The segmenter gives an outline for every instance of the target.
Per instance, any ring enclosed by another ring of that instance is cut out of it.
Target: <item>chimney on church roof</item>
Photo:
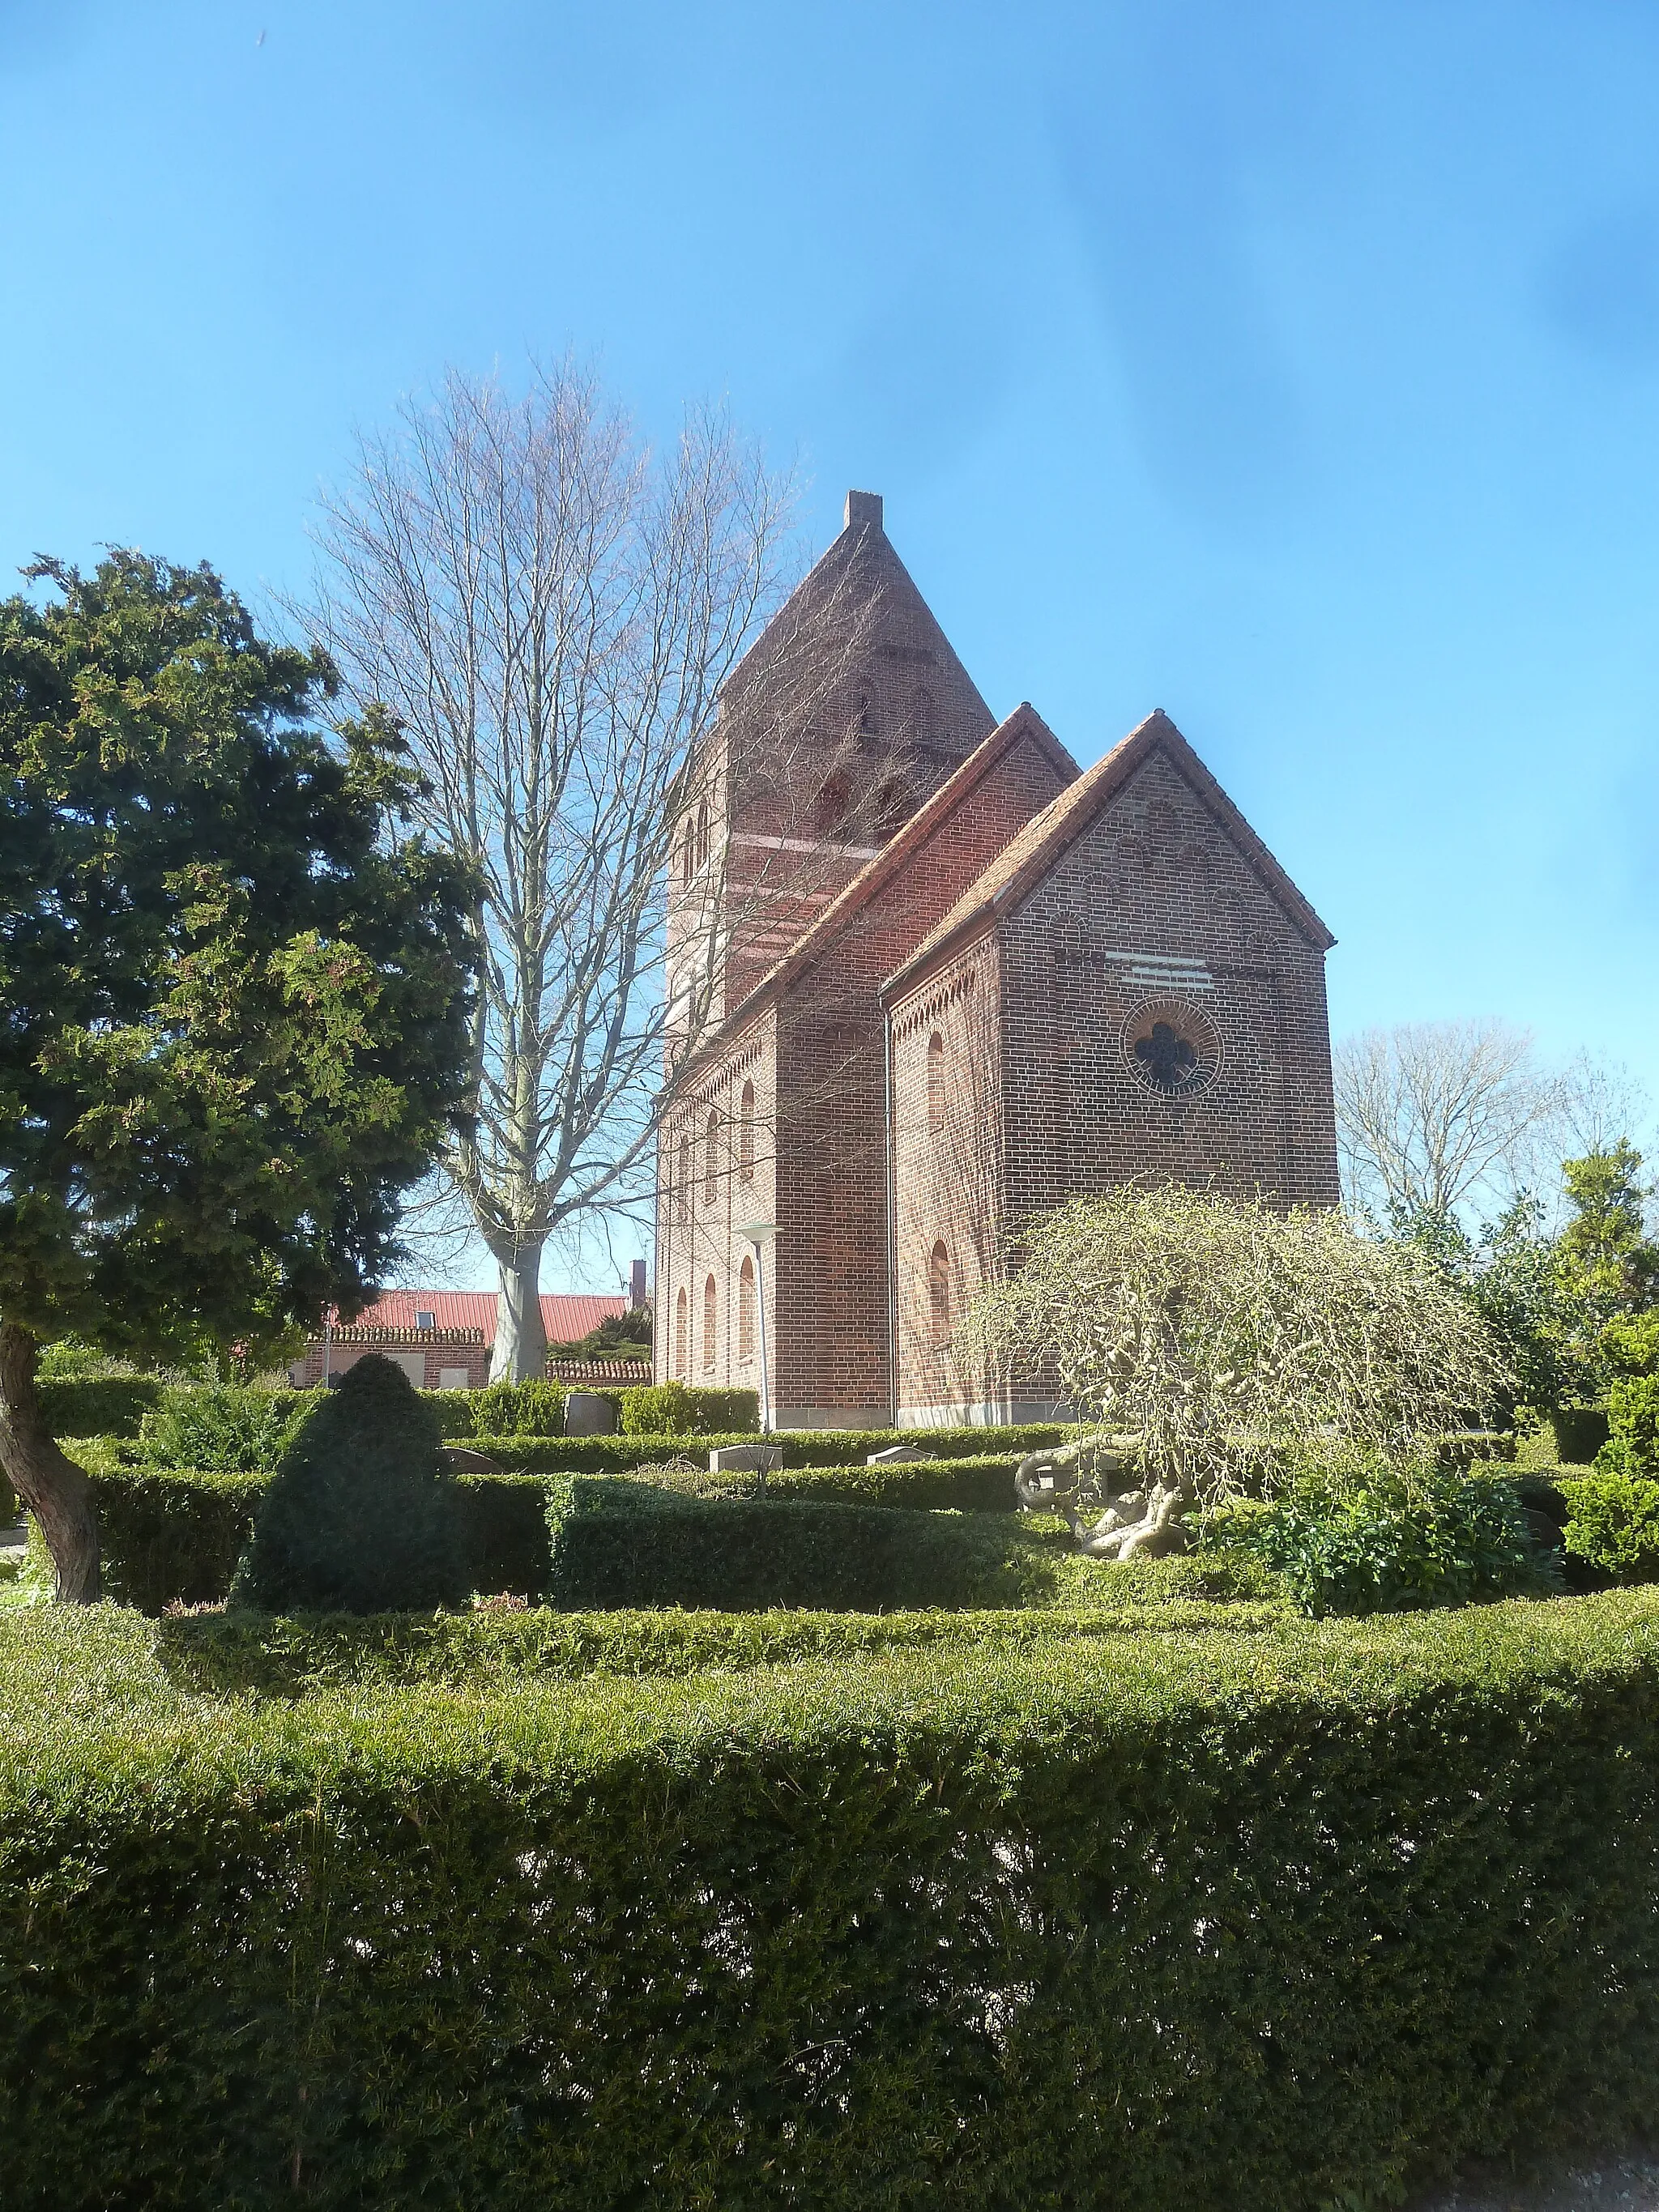
[[[883,529],[883,499],[881,495],[851,489],[847,494],[845,510],[845,527],[850,529],[869,526],[879,533]]]

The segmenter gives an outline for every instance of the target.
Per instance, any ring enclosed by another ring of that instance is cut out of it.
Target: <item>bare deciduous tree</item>
[[[1097,1472],[1108,1477],[1132,1460],[1143,1482],[1092,1531],[1073,1522],[1085,1549],[1110,1557],[1143,1534],[1169,1541],[1185,1504],[1210,1503],[1249,1482],[1271,1483],[1286,1445],[1322,1451],[1334,1440],[1387,1451],[1456,1426],[1492,1401],[1506,1378],[1498,1350],[1468,1299],[1410,1243],[1365,1234],[1340,1211],[1291,1212],[1170,1186],[1127,1188],[1073,1203],[1034,1222],[1021,1238],[1017,1273],[979,1294],[958,1332],[962,1349],[1026,1385],[1039,1374],[1104,1435],[1091,1442]]]
[[[1339,1147],[1352,1203],[1449,1216],[1473,1196],[1503,1203],[1537,1177],[1547,1158],[1563,1102],[1562,1082],[1539,1067],[1530,1035],[1494,1020],[1468,1020],[1371,1030],[1344,1041],[1334,1056]]]
[[[722,690],[785,586],[791,492],[717,413],[693,414],[672,451],[653,454],[588,375],[568,364],[534,374],[526,396],[453,374],[430,404],[405,404],[394,432],[362,440],[350,484],[324,501],[319,600],[308,614],[358,704],[395,716],[427,781],[426,826],[474,866],[479,991],[474,1040],[475,1121],[441,1168],[499,1267],[501,1297],[493,1371],[516,1378],[541,1370],[544,1351],[538,1295],[543,1247],[574,1222],[638,1202],[648,1186],[665,1042],[671,1020],[681,1045],[708,1019],[721,928],[715,911],[665,982],[662,884],[677,836],[708,838],[706,779],[732,773],[711,741]]]

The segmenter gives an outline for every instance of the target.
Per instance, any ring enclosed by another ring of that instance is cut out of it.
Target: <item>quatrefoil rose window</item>
[[[1212,1021],[1201,1009],[1183,1000],[1166,998],[1145,1001],[1132,1012],[1121,1033],[1124,1057],[1132,1073],[1147,1090],[1172,1101],[1196,1094],[1212,1082],[1220,1066],[1220,1041]]]

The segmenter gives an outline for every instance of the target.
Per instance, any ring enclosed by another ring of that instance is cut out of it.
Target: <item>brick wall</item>
[[[674,1372],[678,1300],[685,1292],[689,1339],[697,1345],[687,1379],[755,1383],[756,1373],[735,1358],[731,1328],[744,1247],[732,1232],[746,1219],[776,1219],[781,1233],[766,1257],[774,1404],[780,1425],[859,1425],[887,1419],[890,1409],[884,1024],[878,994],[883,979],[915,948],[1010,838],[1061,788],[1070,767],[1034,720],[1011,718],[983,769],[921,835],[908,827],[896,872],[836,929],[805,973],[793,978],[687,1086],[669,1123],[659,1175],[658,1372]],[[768,1173],[735,1197],[735,1129],[743,1079],[755,1080]],[[716,1358],[712,1370],[698,1364],[708,1278],[715,1279]],[[679,1196],[681,1146],[690,1140],[695,1188],[690,1222]],[[704,1187],[709,1116],[716,1121],[716,1192],[710,1200]]]
[[[340,1375],[370,1351],[379,1352],[404,1365],[418,1389],[483,1388],[488,1383],[490,1352],[480,1332],[451,1333],[393,1330],[376,1336],[372,1341],[354,1342],[349,1332],[338,1334],[329,1349],[327,1363],[331,1374]],[[295,1388],[308,1389],[319,1387],[324,1376],[325,1352],[321,1341],[313,1341],[288,1371]]]
[[[1021,1217],[1128,1180],[1176,1180],[1242,1194],[1263,1192],[1276,1204],[1335,1204],[1338,1191],[1322,950],[1298,927],[1179,768],[1156,750],[1026,897],[954,962],[895,999],[893,1022],[902,1283],[913,1319],[901,1340],[900,1418],[930,1418],[953,1378],[958,1402],[975,1401],[973,1380],[956,1376],[929,1340],[921,1304],[926,1250],[941,1237],[964,1291],[1006,1225]],[[1193,1046],[1202,1085],[1186,1096],[1162,1094],[1132,1048],[1158,1018]],[[945,1141],[923,1142],[914,1133],[925,1106],[925,1048],[934,1030],[942,1030],[953,1091]],[[998,1033],[996,1075],[967,1060],[966,999],[949,1000],[945,986],[973,973],[981,978],[975,1034]],[[988,1121],[995,1170],[966,1176],[957,1160],[982,1097],[1000,1103]],[[1035,1398],[1010,1408],[1017,1418],[1036,1418],[1046,1407]]]
[[[1003,1070],[997,1030],[1000,998],[999,946],[988,937],[941,969],[895,1012],[891,1030],[891,1110],[894,1152],[896,1297],[901,1419],[917,1425],[1000,1418],[982,1382],[963,1373],[951,1351],[951,1334],[967,1302],[999,1270],[1004,1127]]]

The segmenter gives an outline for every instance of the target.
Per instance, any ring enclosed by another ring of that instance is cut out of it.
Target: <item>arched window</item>
[[[691,1219],[692,1199],[692,1153],[690,1135],[682,1135],[678,1148],[678,1213],[679,1221],[684,1224],[689,1224]]]
[[[694,830],[689,817],[684,827],[680,841],[680,869],[683,885],[690,885],[694,871]]]
[[[705,1206],[712,1206],[715,1201],[718,1192],[719,1146],[719,1120],[717,1113],[711,1109],[707,1119],[704,1133],[705,1151],[703,1195]]]
[[[752,1082],[745,1082],[740,1096],[738,1128],[738,1166],[740,1179],[745,1183],[752,1183],[754,1178],[756,1095]]]
[[[949,1253],[946,1246],[941,1239],[933,1245],[929,1264],[929,1285],[930,1312],[933,1338],[936,1346],[948,1342],[951,1328],[951,1271]]]
[[[717,1288],[714,1276],[711,1273],[706,1279],[703,1292],[702,1366],[705,1372],[712,1371],[715,1365],[715,1352],[717,1312]]]
[[[927,1096],[928,1124],[931,1130],[937,1132],[944,1127],[945,1117],[945,1079],[944,1041],[940,1034],[935,1031],[930,1037],[927,1048]]]
[[[689,1307],[687,1291],[682,1286],[678,1294],[675,1310],[674,1371],[676,1379],[683,1382],[686,1379],[688,1364]]]
[[[699,872],[705,866],[708,860],[710,847],[710,824],[708,806],[706,799],[700,804],[697,818],[696,864]]]
[[[755,1355],[757,1328],[757,1289],[755,1268],[752,1256],[745,1256],[742,1263],[738,1281],[738,1340],[737,1354],[739,1361],[750,1361]]]

